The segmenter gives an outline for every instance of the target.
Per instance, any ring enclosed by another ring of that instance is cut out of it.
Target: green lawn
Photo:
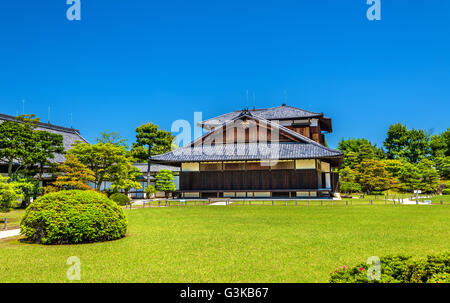
[[[439,195],[431,198],[420,199],[420,201],[429,200],[434,204],[435,203],[437,204],[441,202],[441,201],[445,204],[449,204],[450,202],[450,195]]]
[[[0,231],[5,229],[4,228],[4,223],[6,217],[7,219],[7,229],[14,229],[19,228],[20,220],[25,210],[21,209],[16,209],[18,210],[11,210],[10,212],[4,213],[0,212]]]
[[[17,238],[0,240],[0,282],[66,282],[67,260],[68,256],[78,256],[81,260],[81,282],[328,282],[329,273],[339,265],[351,265],[365,260],[371,256],[382,256],[388,254],[405,253],[417,256],[439,253],[450,250],[449,206],[409,206],[361,205],[350,207],[328,205],[323,207],[317,206],[210,206],[151,208],[127,210],[129,229],[126,238],[110,242],[79,245],[49,246],[20,243]]]

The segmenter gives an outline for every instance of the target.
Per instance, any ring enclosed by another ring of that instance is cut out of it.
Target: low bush
[[[117,193],[119,193],[119,190],[116,188],[106,188],[108,189],[104,190],[104,193],[109,197],[114,194]]]
[[[153,197],[156,193],[157,192],[154,186],[150,185],[146,187],[145,187],[144,191],[146,194],[147,199],[149,199]]]
[[[450,188],[444,188],[442,191],[442,195],[450,195]]]
[[[130,203],[130,199],[127,195],[120,193],[113,193],[109,198],[118,204],[122,206],[126,205]]]
[[[26,209],[20,224],[21,234],[25,236],[27,241],[45,244],[70,244],[90,242],[107,241],[124,237],[127,229],[127,221],[123,209],[103,194],[93,191],[69,190],[46,194],[35,201]]]
[[[424,259],[414,260],[409,256],[402,255],[388,256],[380,258],[380,272],[377,274],[372,264],[361,263],[353,267],[342,266],[334,271],[330,277],[330,283],[450,283],[450,252],[439,255],[429,255]],[[368,276],[369,271],[373,274],[370,280]]]

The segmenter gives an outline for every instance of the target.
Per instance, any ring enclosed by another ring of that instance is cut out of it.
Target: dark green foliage
[[[446,156],[444,157],[438,157],[434,159],[434,162],[436,166],[436,168],[440,176],[441,177],[445,179],[450,179],[450,156]]]
[[[428,282],[432,279],[437,275],[443,274],[447,274],[447,279],[450,272],[450,252],[445,254],[435,256],[430,255],[425,259],[409,263],[407,268],[405,272],[403,273],[404,281],[408,283],[424,283]],[[450,283],[450,280],[445,281]]]
[[[422,192],[429,193],[435,192],[438,189],[439,185],[438,180],[439,182],[439,175],[436,169],[435,170],[435,165],[432,160],[426,159],[422,159],[417,165],[421,175],[421,180],[419,188]]]
[[[21,163],[28,163],[32,161],[33,145],[34,147],[33,131],[32,127],[26,124],[10,121],[6,121],[1,123],[0,124],[0,160],[1,160],[8,164],[8,176],[12,178],[13,172],[13,163],[15,159]]]
[[[118,182],[127,178],[127,174],[132,164],[133,160],[128,151],[123,146],[107,143],[86,144],[86,143],[77,142],[68,153],[74,155],[81,163],[85,165],[94,172],[96,188],[99,192],[103,181],[105,180]]]
[[[150,157],[153,155],[169,152],[171,149],[174,138],[171,133],[160,129],[157,125],[150,123],[146,123],[136,128],[136,142],[133,146],[134,152],[131,153],[139,159],[148,163],[147,176],[147,184],[150,184]],[[147,152],[147,157],[142,156],[145,149]]]
[[[144,146],[140,146],[135,143],[133,143],[130,152],[135,162],[144,163],[148,162],[148,149]]]
[[[130,202],[130,198],[126,195],[122,193],[115,193],[108,197],[119,205],[124,206],[124,205],[128,205]]]
[[[362,138],[358,138],[356,139],[349,139],[345,140],[343,139],[339,142],[338,149],[344,152],[344,166],[349,167],[353,169],[361,162],[365,160],[370,160],[374,159],[379,160],[384,159],[385,157],[384,151],[376,146],[366,139]]]
[[[406,125],[402,125],[400,122],[389,127],[386,140],[383,142],[386,149],[386,153],[389,159],[404,159],[411,163],[416,163],[427,156],[430,152],[430,148],[429,144],[430,136],[425,131],[413,129],[409,130],[407,129]]]
[[[4,161],[8,166],[8,176],[11,177],[19,171],[33,177],[36,173],[41,177],[45,169],[50,170],[48,169],[55,166],[50,160],[54,158],[54,153],[64,153],[63,138],[61,135],[35,129],[39,120],[32,115],[24,115],[16,117],[17,121],[6,121],[0,124],[0,160]],[[20,165],[13,169],[13,165],[14,161],[18,161]]]
[[[155,187],[157,191],[161,191],[166,193],[166,197],[168,197],[168,193],[171,192],[175,191],[176,189],[174,182],[173,183],[174,177],[170,170],[163,169],[158,172],[158,173],[155,178],[156,178],[156,182]]]
[[[339,149],[344,152],[343,168],[339,170],[340,176],[340,188],[342,192],[379,191],[390,189],[402,192],[412,192],[419,189],[424,193],[435,193],[443,183],[439,179],[450,179],[450,159],[449,155],[450,137],[450,129],[440,134],[431,136],[425,130],[407,129],[406,125],[398,123],[389,127],[384,145],[386,149],[386,156],[382,149],[377,147],[364,138],[343,140],[339,141]],[[394,178],[388,182],[382,182],[384,174],[383,169],[376,169],[367,174],[367,164],[361,165],[361,163],[378,163],[380,167],[384,166],[386,171]]]
[[[392,175],[387,169],[384,161],[376,160],[363,160],[357,167],[358,172],[356,176],[356,180],[361,186],[362,191],[366,193],[378,192],[390,189],[394,187],[396,183],[395,179]]]
[[[96,139],[96,143],[105,143],[103,144],[109,143],[115,145],[125,147],[123,148],[128,149],[127,139],[122,138],[119,133],[115,132],[107,133],[109,132],[101,132],[101,137],[99,137]]]
[[[361,186],[356,180],[357,176],[357,172],[349,167],[345,167],[340,170],[339,171],[339,176],[340,188],[341,192],[346,193],[360,192],[361,190]]]
[[[54,163],[49,160],[54,159],[54,154],[62,154],[65,152],[63,142],[63,136],[59,134],[56,134],[40,130],[36,130],[38,131],[34,131],[34,138],[35,142],[31,166],[35,167],[40,177],[41,178],[46,168],[50,167],[54,168]]]
[[[433,157],[438,158],[436,157],[441,157],[450,156],[450,128],[447,129],[447,130],[440,134],[431,136],[430,141],[430,146]]]
[[[345,266],[338,268],[330,275],[330,283],[429,283],[450,282],[450,253],[445,253],[440,255],[429,255],[424,259],[414,260],[409,256],[402,255],[388,256],[380,258],[381,272],[379,276],[375,276],[375,279],[369,280],[367,276],[368,271],[374,265],[365,263],[361,263],[353,267],[349,268]]]
[[[69,190],[71,191],[61,191],[47,194],[39,198],[30,205],[26,210],[20,224],[22,233],[28,241],[45,244],[69,244],[89,242],[107,241],[117,239],[124,237],[127,229],[127,221],[123,209],[103,194],[93,191]]]
[[[115,188],[108,188],[104,190],[104,193],[109,197],[114,194],[117,193],[119,193],[119,189]]]
[[[446,188],[442,190],[442,195],[450,195],[450,188]]]

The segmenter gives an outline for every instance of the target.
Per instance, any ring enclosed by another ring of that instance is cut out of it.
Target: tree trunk
[[[103,176],[102,178],[101,176],[96,187],[97,191],[100,191],[103,180]]]
[[[12,175],[13,159],[10,159],[8,165],[8,175],[11,179]]]
[[[150,181],[151,183],[151,171],[150,173],[151,167],[151,159],[150,161],[151,153],[151,149],[149,145],[148,154],[148,159],[147,176],[147,186],[150,186],[151,185]]]

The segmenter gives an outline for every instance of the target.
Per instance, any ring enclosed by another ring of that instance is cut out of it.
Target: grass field
[[[4,213],[0,212],[0,231],[5,229],[4,228],[4,223],[6,217],[7,219],[7,229],[15,229],[19,228],[20,220],[25,210],[21,209],[17,209],[19,210],[14,210],[7,213]]]
[[[257,205],[302,206],[347,206],[354,205],[352,206],[370,205],[371,202],[374,205],[394,205],[393,200],[395,196],[395,204],[399,204],[399,200],[406,199],[414,194],[403,195],[397,194],[395,195],[390,195],[389,200],[385,200],[384,196],[380,195],[365,195],[364,197],[357,195],[351,199],[349,198],[345,198],[341,200],[319,199],[300,199],[296,200],[292,199],[273,199],[273,203],[271,199],[258,200],[256,199],[234,199],[232,206]],[[167,206],[198,206],[205,205],[209,202],[207,199],[199,200],[192,199],[192,200],[187,199],[182,202],[175,200],[163,200],[155,200],[147,201],[145,205],[133,205],[132,208],[142,208],[152,206],[152,207]],[[446,205],[450,205],[450,195],[445,195],[443,196],[435,196],[432,198],[420,199],[421,203],[424,200],[432,200],[432,204],[440,204],[441,200]]]
[[[0,282],[66,282],[67,257],[78,256],[81,261],[81,282],[327,282],[331,271],[338,265],[351,265],[365,260],[370,256],[382,256],[388,254],[405,253],[416,257],[450,250],[450,231],[449,227],[450,207],[445,205],[422,206],[362,205],[352,207],[328,206],[297,207],[293,206],[211,206],[150,208],[127,210],[129,228],[126,238],[111,242],[77,245],[49,246],[22,243],[16,238],[0,240]]]

